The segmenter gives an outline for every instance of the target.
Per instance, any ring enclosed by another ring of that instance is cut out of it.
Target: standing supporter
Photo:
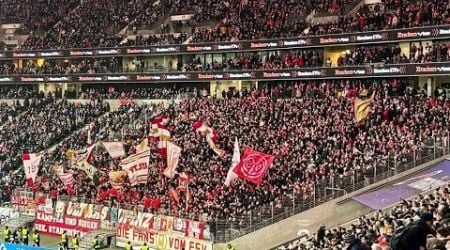
[[[422,214],[420,219],[417,223],[413,225],[405,232],[400,241],[399,249],[393,249],[396,250],[427,250],[427,239],[428,235],[432,233],[433,229],[432,228],[433,223],[435,219],[431,213],[426,212]]]

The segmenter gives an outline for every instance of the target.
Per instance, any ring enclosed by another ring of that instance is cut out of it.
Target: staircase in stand
[[[95,239],[98,235],[98,240],[100,244],[100,248],[105,248],[110,246],[113,247],[115,246],[115,238],[116,234],[115,231],[111,230],[96,230],[87,234],[83,237],[80,240],[80,248],[81,250],[85,250],[94,249],[94,245]]]

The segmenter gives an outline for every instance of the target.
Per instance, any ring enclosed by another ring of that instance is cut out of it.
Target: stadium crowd
[[[29,99],[38,97],[40,93],[38,92],[37,87],[36,85],[8,85],[4,86],[0,86],[0,99]],[[43,92],[41,96],[41,99],[44,95]]]
[[[128,37],[126,41],[121,45],[125,46],[143,46],[158,45],[179,44],[183,43],[187,38],[187,34],[185,33],[177,34],[177,35],[169,33],[169,34],[147,35],[148,36],[138,35],[133,38]]]
[[[360,46],[345,51],[339,56],[335,66],[330,58],[324,58],[323,51],[319,49],[301,49],[272,52],[250,53],[236,53],[232,56],[225,56],[220,59],[215,58],[206,63],[202,57],[187,57],[175,62],[171,60],[166,65],[150,64],[145,57],[137,57],[127,61],[120,57],[65,60],[45,60],[40,66],[31,60],[24,62],[20,69],[11,61],[5,61],[0,64],[0,75],[25,74],[82,74],[136,72],[170,71],[175,70],[188,72],[193,71],[227,71],[247,69],[280,69],[312,67],[346,66],[379,63],[387,64],[410,63],[445,62],[450,59],[449,42],[419,43],[415,42],[411,44],[409,51],[403,51],[398,44]]]
[[[407,1],[385,0],[381,3],[370,9],[366,4],[355,15],[341,16],[338,21],[324,24],[314,24],[310,25],[303,31],[302,35],[318,35],[344,33],[358,32],[382,30],[386,29],[407,28],[425,26],[450,24],[450,10],[448,2],[439,0],[425,1]]]
[[[77,7],[79,1],[75,0],[50,1],[44,0],[30,1],[26,0],[4,0],[0,2],[0,24],[17,23],[22,23],[27,28],[31,30],[45,31],[54,26],[57,22],[63,18],[72,10]]]
[[[340,226],[329,230],[325,225],[321,226],[317,233],[310,238],[304,238],[300,240],[296,240],[278,248],[278,250],[297,250],[334,249],[379,250],[390,249],[390,240],[393,236],[401,231],[401,228],[411,228],[404,233],[400,241],[404,249],[418,249],[445,250],[449,248],[450,232],[450,185],[437,188],[430,193],[424,195],[420,194],[409,200],[403,200],[397,205],[384,211],[378,211],[370,216],[362,216],[348,226]]]
[[[97,97],[101,97],[103,99],[166,99],[176,98],[180,96],[180,95],[192,93],[194,97],[200,91],[195,87],[173,86],[170,87],[166,86],[156,87],[154,86],[146,88],[129,88],[129,86],[122,88],[119,86],[115,87],[108,87],[110,88],[99,87],[95,88],[91,87],[84,89],[80,92],[72,91],[74,92],[65,92],[66,97],[78,97],[82,99],[88,99],[93,96]]]
[[[234,57],[230,58],[226,58],[221,62],[214,60],[210,63],[203,63],[199,57],[195,58],[191,61],[183,65],[182,71],[224,71],[248,69],[278,69],[291,68],[314,67],[322,67],[324,63],[323,55],[321,51],[309,50],[296,50],[298,51],[282,52],[274,52],[269,54],[263,55],[257,53],[249,54],[238,54]]]
[[[116,34],[134,20],[141,12],[149,7],[152,1],[148,0],[137,0],[127,1],[115,0],[111,1],[107,0],[95,0],[93,1],[83,1],[81,5],[63,19],[48,32],[43,36],[30,36],[27,40],[20,48],[24,49],[53,48],[69,48],[92,47],[112,47],[118,45],[122,38]]]
[[[136,18],[130,25],[130,29],[134,32],[141,29],[150,29],[155,28],[154,26],[164,18],[167,18],[167,16],[171,11],[171,1],[160,1],[154,3],[147,9],[143,12],[139,14]]]
[[[365,5],[354,15],[342,15],[356,2],[351,0],[330,1],[326,0],[315,0],[300,3],[296,0],[284,1],[243,1],[239,2],[227,1],[170,1],[158,4],[149,0],[117,1],[92,0],[82,1],[78,7],[76,1],[67,0],[62,3],[52,3],[49,8],[40,8],[25,1],[18,2],[25,8],[10,9],[14,6],[10,0],[1,2],[4,9],[0,18],[8,19],[12,16],[23,16],[26,22],[32,22],[27,26],[49,28],[54,25],[46,34],[32,34],[20,48],[25,49],[85,47],[106,47],[117,46],[125,38],[117,33],[128,25],[131,32],[141,28],[156,27],[168,13],[181,13],[194,15],[190,20],[181,22],[192,30],[193,35],[190,41],[194,43],[203,42],[232,41],[250,39],[302,36],[367,31],[435,25],[450,24],[449,7],[447,1],[404,1],[386,0],[374,6]],[[188,34],[176,35],[167,32],[166,28],[161,28],[162,34],[130,39],[121,45],[149,45],[187,42]],[[307,23],[304,18],[311,13],[318,15],[325,13],[336,13],[341,15],[337,21],[329,23]],[[202,23],[215,19],[218,23],[212,28],[205,28]]]
[[[258,90],[252,89],[229,93],[223,92],[224,99],[208,98],[193,98],[169,105],[140,106],[129,103],[114,111],[91,121],[91,137],[94,142],[119,140],[124,141],[127,153],[135,152],[135,146],[149,133],[148,119],[159,113],[167,115],[169,119],[167,126],[172,135],[172,141],[183,148],[177,173],[185,173],[193,178],[189,186],[192,195],[186,208],[184,194],[175,200],[167,192],[178,187],[178,178],[166,179],[160,174],[165,165],[164,159],[159,156],[155,145],[151,145],[151,168],[147,184],[135,187],[125,184],[122,190],[117,190],[108,183],[108,171],[119,169],[119,161],[111,159],[100,145],[94,149],[94,165],[98,171],[92,180],[81,171],[72,169],[76,179],[75,188],[69,192],[97,202],[116,201],[127,207],[138,205],[155,212],[185,214],[190,217],[200,217],[204,219],[227,218],[238,227],[244,227],[242,216],[263,205],[274,204],[274,210],[281,209],[286,202],[311,196],[315,184],[334,178],[336,187],[345,187],[353,175],[358,182],[373,176],[374,171],[381,171],[387,167],[388,157],[395,157],[397,162],[401,163],[411,159],[414,151],[418,155],[426,140],[433,136],[439,141],[446,140],[449,130],[445,123],[450,119],[450,101],[443,95],[438,98],[428,98],[420,92],[406,87],[406,82],[400,79],[379,81],[364,82],[357,80],[321,81],[309,81],[283,85],[273,84]],[[239,179],[231,189],[223,185],[230,162],[234,139],[239,139],[241,149],[248,146],[260,151],[277,156],[267,177],[261,185],[255,186]],[[44,154],[41,185],[35,188],[43,191],[58,190],[60,194],[67,194],[68,190],[52,175],[52,166],[63,165],[67,170],[72,166],[65,156],[68,149],[81,150],[86,147],[87,131],[83,130],[74,134],[57,145],[56,150]],[[216,156],[203,139],[193,131],[192,123],[201,120],[216,129],[220,138],[218,145],[229,153],[222,157]],[[367,120],[358,124],[354,122],[352,101],[356,96],[367,98],[375,92],[372,113]],[[31,143],[27,149],[32,152],[42,148]],[[7,134],[12,137],[17,132],[13,131]],[[15,183],[24,182],[19,178]],[[266,216],[262,213],[253,216]]]
[[[87,74],[104,73],[119,73],[123,71],[122,60],[121,58],[111,58],[93,59],[88,58],[81,60],[70,61],[66,60],[51,60],[53,59],[46,60],[40,65],[31,60],[24,62],[21,68],[17,68],[15,64],[6,62],[2,65],[0,65],[0,75],[10,75],[17,74],[24,75],[47,74],[79,74],[83,73]]]
[[[296,0],[286,1],[269,1],[267,0],[262,2],[256,1],[234,2],[230,0],[228,14],[215,28],[197,28],[194,32],[191,43],[206,42],[231,41],[265,38],[292,37],[302,33],[304,27],[298,24],[303,23],[303,19],[308,13],[313,3],[301,2]],[[320,2],[328,2],[326,1],[317,1]]]
[[[70,103],[63,99],[58,100],[52,95],[48,95],[44,97],[36,98],[24,99],[22,104],[18,101],[12,104],[3,105],[1,110],[2,124],[2,128],[0,134],[0,145],[1,149],[0,158],[0,166],[1,172],[11,174],[22,165],[21,157],[23,153],[27,153],[38,152],[46,150],[89,122],[99,116],[108,111],[108,106],[97,99],[93,99],[86,104]]]
[[[420,43],[413,43],[410,48],[408,57],[404,52],[403,54],[399,45],[388,45],[366,46],[360,46],[345,52],[338,58],[337,64],[338,66],[353,65],[360,65],[370,63],[399,64],[397,63],[416,63],[439,62],[449,61],[449,51],[447,42],[441,43],[427,43],[423,45]]]

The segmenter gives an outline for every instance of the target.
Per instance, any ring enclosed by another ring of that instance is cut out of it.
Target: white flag
[[[167,166],[165,170],[164,171],[164,175],[169,178],[173,178],[176,173],[176,169],[178,165],[179,160],[181,153],[181,148],[178,146],[168,141],[167,144]]]
[[[103,145],[107,151],[113,159],[125,156],[126,154],[122,142],[103,142]]]
[[[96,147],[96,144],[90,146],[86,149],[81,151],[82,152],[77,152],[76,156],[72,159],[73,161],[73,167],[79,169],[83,170],[86,174],[86,175],[92,179],[96,170],[94,166],[92,165],[93,161],[92,157],[94,148]]]
[[[147,138],[143,139],[138,145],[137,144],[135,148],[136,150],[136,154],[142,153],[142,152],[150,150],[150,148],[148,144],[148,139]]]
[[[140,153],[132,155],[121,161],[121,166],[123,170],[127,172],[131,185],[142,184],[148,183],[147,182],[149,168],[150,152],[149,150]]]
[[[231,182],[238,178],[237,174],[233,172],[234,169],[239,162],[241,157],[240,156],[240,152],[239,147],[238,140],[236,137],[235,141],[234,146],[232,159],[231,166],[227,174],[227,176],[224,184],[227,186],[230,186]]]
[[[83,161],[75,163],[73,166],[74,167],[83,171],[84,171],[89,178],[93,179],[93,177],[96,171],[96,168],[91,164],[88,161],[84,160]]]
[[[24,168],[25,175],[26,179],[32,179],[34,183],[35,182],[39,169],[39,165],[41,161],[42,156],[38,153],[34,154],[23,154],[22,157]]]

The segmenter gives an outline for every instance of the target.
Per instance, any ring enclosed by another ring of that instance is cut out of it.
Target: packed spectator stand
[[[7,119],[2,119],[1,141],[2,151],[1,161],[2,171],[7,172],[18,168],[21,164],[21,155],[24,153],[41,151],[49,148],[63,139],[69,134],[79,129],[86,123],[108,111],[108,107],[99,101],[94,99],[89,103],[85,105],[70,103],[64,100],[58,100],[51,96],[40,98],[35,98],[25,99],[23,103],[15,103],[11,105],[3,106],[2,113],[3,118],[7,115]]]
[[[0,23],[23,23],[26,28],[35,31],[45,32],[52,27],[78,5],[79,1],[73,0],[54,1],[42,0],[35,1],[19,0],[5,0],[0,2]]]
[[[31,36],[21,48],[63,48],[86,47],[110,47],[118,45],[122,38],[116,34],[131,22],[143,10],[148,8],[152,2],[147,0],[123,1],[90,0],[92,1],[82,1],[79,7],[68,15],[43,36]]]
[[[204,42],[231,41],[267,38],[292,37],[380,30],[413,27],[449,24],[450,20],[448,4],[444,1],[395,1],[387,0],[370,7],[365,5],[353,15],[346,15],[350,6],[354,6],[356,1],[309,1],[300,3],[294,0],[290,1],[243,1],[239,2],[203,1],[164,1],[159,3],[143,0],[112,2],[93,0],[81,1],[77,7],[73,7],[74,2],[70,2],[52,7],[58,10],[56,17],[50,16],[44,24],[40,24],[36,17],[44,8],[35,9],[25,2],[25,9],[33,9],[28,17],[33,24],[27,26],[38,27],[43,26],[50,30],[42,34],[32,34],[20,48],[24,49],[90,47],[112,47],[117,46],[126,38],[120,31],[125,28],[133,33],[140,29],[156,29],[160,34],[141,35],[125,40],[124,46],[137,45],[178,44],[188,41],[195,43]],[[174,21],[173,26],[180,22],[187,26],[189,35],[184,32],[176,32],[166,29],[165,18],[169,15],[184,14],[193,16],[187,21]],[[330,15],[340,15],[336,21],[325,23],[311,23],[305,19],[308,15],[319,16],[325,14]],[[214,24],[207,26],[202,25],[208,20],[217,20]],[[5,3],[4,8],[9,9],[11,4]],[[8,20],[10,16],[5,14],[4,19]],[[115,10],[109,14],[106,10]],[[55,24],[51,29],[50,24]],[[161,25],[161,29],[156,28]]]
[[[343,249],[373,249],[377,250],[390,249],[390,240],[401,228],[414,227],[424,227],[426,233],[405,234],[405,239],[410,241],[409,249],[415,249],[420,244],[424,245],[426,249],[439,250],[443,250],[448,249],[450,237],[449,230],[450,208],[449,191],[450,185],[446,185],[433,190],[416,196],[410,199],[401,201],[396,205],[383,211],[377,211],[369,215],[365,215],[350,223],[350,225],[343,225],[336,228],[329,228],[325,225],[321,226],[315,234],[291,242],[277,248],[277,250],[284,250]],[[425,227],[426,220],[430,220],[431,216],[433,223],[431,228]],[[426,244],[422,243],[426,240]]]
[[[71,60],[53,59],[46,60],[41,64],[37,64],[32,60],[26,61],[19,67],[14,63],[5,61],[0,64],[0,75],[34,75],[63,74],[67,75],[78,74],[97,74],[138,72],[179,71],[187,72],[198,71],[231,71],[255,69],[286,69],[315,68],[335,66],[352,66],[361,65],[441,62],[448,62],[450,57],[449,42],[423,43],[412,43],[409,49],[409,53],[403,52],[398,44],[374,45],[359,46],[349,50],[344,50],[337,59],[336,64],[331,63],[330,58],[324,58],[324,53],[322,49],[304,49],[258,52],[236,53],[217,59],[206,61],[200,56],[186,56],[176,62],[170,61],[165,65],[151,64],[141,57],[130,58],[116,57],[72,59]]]
[[[178,173],[188,173],[193,179],[190,188],[193,195],[188,207],[183,195],[177,203],[167,195],[167,191],[178,186],[177,179],[165,179],[159,170],[165,161],[156,153],[157,148],[152,145],[151,165],[156,167],[150,172],[147,185],[132,187],[126,184],[121,192],[108,184],[108,171],[118,170],[118,161],[110,158],[102,147],[95,147],[93,160],[99,172],[92,180],[82,172],[73,170],[65,155],[68,150],[81,150],[86,147],[87,129],[74,133],[64,140],[61,136],[64,131],[55,131],[54,142],[42,141],[40,130],[34,131],[38,137],[26,135],[10,126],[12,130],[4,134],[5,141],[11,141],[15,134],[36,139],[22,143],[23,147],[14,150],[19,156],[4,156],[2,170],[18,169],[20,152],[36,152],[57,143],[57,148],[44,154],[42,165],[40,185],[33,188],[37,191],[58,190],[60,195],[77,194],[92,202],[109,202],[110,198],[128,208],[139,205],[152,212],[176,214],[212,222],[225,219],[236,227],[245,227],[249,211],[271,204],[275,212],[280,212],[286,202],[311,198],[317,185],[327,186],[331,177],[336,187],[346,187],[353,181],[365,181],[377,171],[382,172],[389,168],[387,162],[394,158],[398,165],[414,158],[419,159],[426,144],[435,137],[442,144],[449,132],[446,123],[450,118],[449,100],[442,96],[438,98],[428,98],[419,91],[407,88],[406,83],[400,80],[376,81],[366,84],[359,81],[346,81],[302,82],[292,85],[271,85],[259,90],[251,89],[233,93],[222,93],[225,99],[192,98],[167,106],[141,106],[127,104],[114,111],[101,115],[105,110],[100,98],[88,106],[81,106],[77,117],[71,116],[70,125],[64,126],[72,131],[83,124],[89,123],[92,142],[120,140],[124,142],[128,153],[149,133],[148,119],[158,114],[166,114],[169,118],[168,128],[171,132],[173,142],[184,147],[178,169]],[[231,153],[235,137],[239,139],[241,147],[250,146],[260,151],[282,156],[275,161],[266,180],[258,187],[239,180],[233,188],[223,186],[231,156],[218,157],[193,131],[192,123],[198,120],[205,121],[218,131],[220,147]],[[365,123],[355,124],[352,109],[352,99],[358,96],[368,98],[372,93],[376,95],[372,114]],[[52,175],[52,167],[62,165],[74,174],[76,180],[74,190],[68,190]],[[47,111],[60,110],[53,115],[64,117],[65,108],[77,108],[62,101],[57,103],[52,99],[45,98],[40,100]],[[37,115],[45,111],[41,108],[30,110],[14,119],[34,130],[28,120],[35,121]],[[24,183],[23,174],[11,176],[8,185]],[[263,218],[273,212],[260,210],[261,214],[252,215]],[[10,150],[11,143],[3,146]],[[287,165],[294,166],[289,169],[283,168]]]
[[[24,99],[0,103],[0,185],[5,187],[0,194],[3,199],[12,195],[14,186],[63,197],[69,196],[82,201],[195,219],[208,222],[215,235],[223,240],[230,236],[223,229],[244,230],[255,221],[261,221],[289,211],[289,207],[314,206],[331,197],[326,188],[345,191],[355,188],[355,183],[371,184],[377,180],[377,174],[397,171],[411,162],[423,162],[432,149],[449,147],[450,93],[436,91],[429,96],[408,78],[391,78],[383,79],[302,80],[287,82],[259,82],[250,88],[230,89],[210,95],[208,86],[204,83],[154,84],[150,86],[88,85],[47,94],[35,85],[0,86],[0,99]],[[357,1],[345,0],[277,1],[273,0],[219,1],[190,0],[156,1],[143,0],[123,1],[92,0],[52,2],[47,9],[41,7],[46,1],[33,5],[24,0],[17,3],[25,9],[14,9],[12,1],[1,2],[0,21],[23,18],[26,27],[42,31],[31,34],[19,50],[138,46],[246,40],[331,34],[450,24],[449,4],[444,1],[401,1],[385,0],[375,6],[363,6],[354,16],[345,14]],[[397,43],[353,46],[339,55],[336,65],[332,65],[323,48],[310,48],[287,50],[222,54],[220,60],[195,55],[179,56],[175,64],[170,59],[169,66],[152,65],[139,58],[114,57],[46,59],[42,62],[22,59],[22,64],[5,60],[0,63],[0,76],[132,73],[163,71],[179,71],[184,72],[294,69],[320,67],[410,63],[447,62],[450,57],[449,43],[445,41],[411,42],[405,53]],[[121,190],[111,186],[109,172],[121,170],[120,159],[112,159],[100,142],[123,141],[127,156],[132,155],[151,132],[151,119],[161,115],[168,116],[167,129],[172,133],[172,142],[183,148],[175,179],[167,179],[162,174],[166,160],[159,155],[157,145],[151,143],[150,170],[147,183],[135,186],[126,181]],[[380,213],[372,219],[363,218],[350,230],[330,230],[323,241],[296,242],[285,246],[289,249],[340,249],[356,239],[378,246],[390,236],[381,232],[387,227],[396,228],[404,217],[421,216],[415,211],[419,203],[443,201],[448,192],[440,190],[434,194],[442,198],[421,198],[391,210],[397,212],[393,220]],[[234,140],[238,138],[241,150],[248,147],[277,157],[267,177],[259,187],[240,180],[230,187],[223,185],[230,165]],[[21,164],[22,153],[43,153],[38,182],[26,183]],[[74,166],[68,152],[79,154],[91,143],[95,145],[92,160],[97,172],[92,179]],[[220,158],[191,126],[200,120],[218,132],[218,146],[228,153]],[[355,99],[367,99],[374,95],[372,112],[364,122],[354,122],[353,104]],[[56,176],[56,166],[61,166],[75,177],[75,186],[69,190]],[[330,23],[312,23],[305,20],[308,16],[335,15],[339,18]],[[188,194],[178,190],[181,174],[191,177]],[[167,21],[170,15],[193,15],[189,21]],[[108,102],[119,98],[121,105],[117,110],[110,110]],[[152,104],[137,104],[136,99],[154,99]],[[359,233],[375,225],[378,230],[364,234]],[[140,33],[141,28],[151,30],[149,34]],[[176,200],[173,191],[181,193]]]

